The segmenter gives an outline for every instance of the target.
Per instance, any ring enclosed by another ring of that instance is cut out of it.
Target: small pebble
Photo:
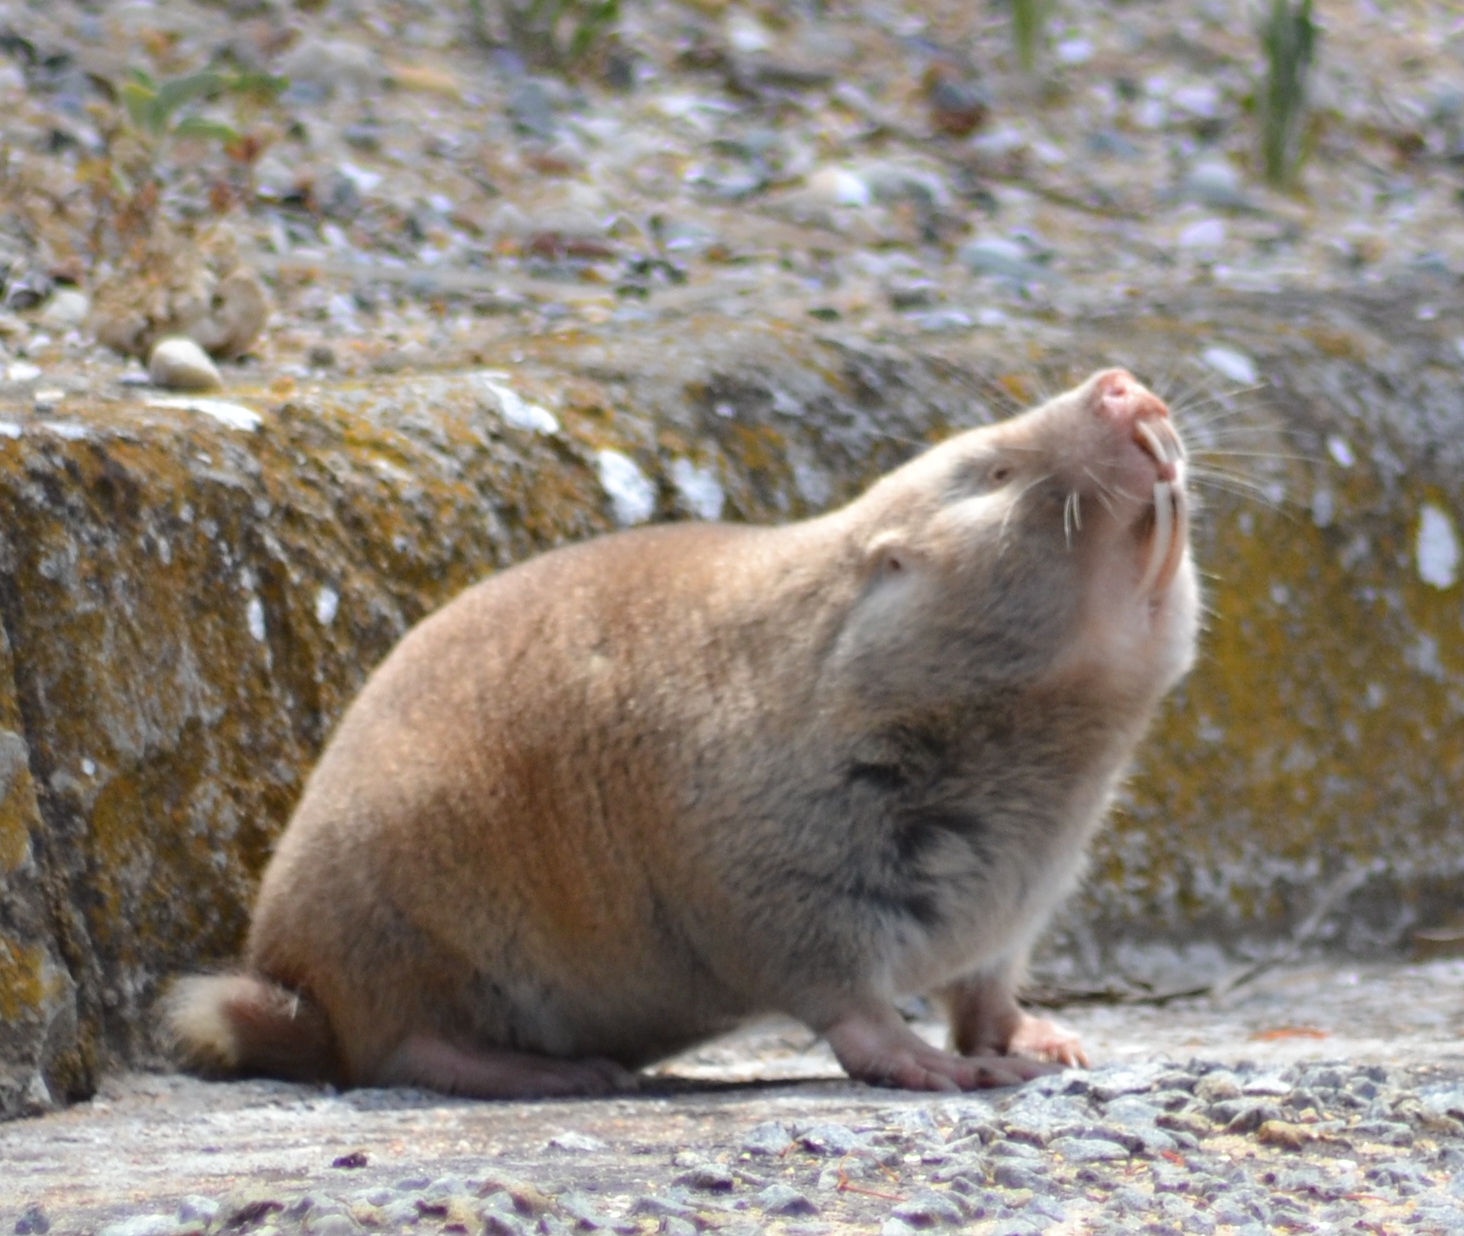
[[[360,1230],[359,1226],[345,1214],[333,1213],[310,1217],[303,1226],[303,1232],[308,1236],[355,1236]]]
[[[82,292],[68,287],[55,292],[47,302],[39,317],[41,324],[53,330],[64,331],[81,327],[85,322],[90,311],[90,299]]]
[[[637,1198],[631,1206],[631,1213],[673,1217],[685,1220],[694,1220],[696,1215],[695,1208],[672,1198],[663,1197],[647,1193]]]
[[[786,1185],[775,1183],[760,1191],[755,1197],[755,1202],[765,1213],[786,1215],[817,1214],[819,1208],[804,1194]]]
[[[1121,1143],[1104,1138],[1092,1137],[1059,1137],[1050,1142],[1047,1149],[1069,1163],[1079,1163],[1126,1160],[1131,1156],[1128,1147]]]
[[[996,1164],[992,1171],[992,1181],[999,1186],[1008,1189],[1031,1189],[1035,1191],[1045,1187],[1046,1169],[1037,1170],[1032,1167],[1004,1161]],[[1127,1151],[1123,1149],[1123,1157],[1128,1158]]]
[[[189,1195],[180,1202],[176,1213],[180,1223],[186,1224],[195,1222],[212,1223],[216,1217],[220,1208],[216,1200],[200,1195]]]
[[[728,1191],[734,1187],[735,1180],[730,1170],[719,1164],[710,1163],[697,1166],[677,1176],[674,1183],[697,1189],[711,1191]]]
[[[606,1143],[597,1137],[574,1131],[566,1131],[550,1138],[548,1145],[553,1148],[574,1153],[590,1153],[606,1150]]]
[[[836,1123],[818,1123],[807,1127],[798,1133],[798,1141],[806,1149],[816,1154],[835,1156],[847,1155],[861,1144],[861,1139],[847,1126]]]
[[[940,1224],[958,1225],[965,1221],[965,1214],[962,1208],[951,1196],[931,1190],[921,1190],[909,1199],[896,1205],[891,1212],[894,1217],[917,1227],[928,1227]]]
[[[42,1236],[50,1230],[51,1221],[39,1204],[31,1203],[24,1208],[14,1226],[15,1236]]]
[[[792,1146],[793,1141],[786,1127],[780,1122],[769,1121],[755,1125],[743,1139],[741,1149],[746,1153],[754,1155],[774,1156],[781,1155]]]
[[[1305,1126],[1278,1119],[1263,1121],[1256,1131],[1257,1138],[1262,1144],[1271,1145],[1290,1150],[1300,1150],[1309,1142],[1315,1139],[1316,1134]]]
[[[172,337],[160,340],[151,353],[148,364],[149,378],[154,385],[168,389],[187,391],[206,391],[220,389],[223,385],[221,374],[205,351],[192,340],[181,337]]]
[[[960,259],[973,273],[993,276],[1017,285],[1023,285],[1051,280],[1053,273],[1030,257],[1026,248],[1018,242],[999,236],[974,239],[961,247],[959,254]]]

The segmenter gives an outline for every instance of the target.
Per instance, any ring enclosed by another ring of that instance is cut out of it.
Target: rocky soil
[[[1268,1232],[1456,1233],[1464,1224],[1464,1057],[1458,1041],[1464,962],[1446,961],[1414,966],[1286,969],[1228,993],[1158,1009],[1118,1006],[1065,1010],[1102,1062],[1005,1091],[950,1097],[879,1091],[841,1081],[829,1053],[793,1024],[756,1027],[653,1070],[639,1095],[585,1102],[481,1104],[407,1092],[335,1093],[269,1082],[214,1084],[140,1074],[111,1080],[90,1104],[0,1129],[0,1228],[18,1234],[88,1232],[108,1236],[397,1232],[561,1236],[573,1232],[818,1236],[843,1232],[963,1231],[998,1236],[1134,1233],[1258,1236]]]
[[[0,2],[0,268],[7,316],[0,318],[0,394],[55,408],[71,393],[145,380],[96,339],[127,340],[130,315],[194,320],[234,266],[261,278],[274,310],[262,337],[243,345],[210,318],[210,350],[237,357],[224,372],[276,380],[462,363],[495,341],[714,312],[803,328],[838,319],[872,340],[982,333],[1019,339],[1031,318],[1062,321],[1196,287],[1261,291],[1410,287],[1408,313],[1437,318],[1464,267],[1464,34],[1456,6],[1441,0],[1325,4],[1305,164],[1294,192],[1271,191],[1257,180],[1255,90],[1263,64],[1247,0],[1201,0],[1159,7],[1062,0],[1035,72],[1017,68],[1008,10],[997,4],[875,2],[760,4],[705,0],[627,0],[617,29],[561,71],[547,71],[498,34],[497,6],[377,0],[26,4]],[[289,84],[271,100],[237,92],[185,104],[153,135],[126,121],[121,99],[137,71],[164,85],[206,67],[278,75]],[[1206,354],[1208,384],[1251,385],[1254,363],[1218,344]],[[230,124],[237,140],[186,136],[182,118]]]

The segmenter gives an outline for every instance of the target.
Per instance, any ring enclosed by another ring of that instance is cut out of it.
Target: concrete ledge
[[[1300,933],[1358,951],[1395,946],[1415,924],[1439,920],[1464,891],[1464,607],[1458,529],[1464,514],[1464,402],[1454,341],[1389,301],[1348,305],[1222,298],[1119,321],[1028,324],[1021,334],[908,351],[784,328],[698,320],[674,338],[541,337],[470,372],[402,376],[318,389],[236,388],[218,405],[150,406],[145,398],[71,403],[47,415],[0,409],[0,1114],[13,1114],[91,1092],[102,1069],[154,1059],[147,1012],[163,976],[229,957],[241,941],[252,884],[323,740],[366,673],[414,621],[481,575],[546,547],[647,517],[795,518],[841,500],[931,438],[1000,413],[1001,391],[1024,395],[1114,361],[1212,392],[1236,384],[1202,366],[1204,353],[1223,346],[1255,364],[1263,391],[1195,409],[1189,423],[1204,466],[1240,471],[1271,499],[1209,488],[1197,542],[1215,610],[1199,668],[1163,715],[1112,829],[1097,847],[1091,883],[1064,920],[1045,965],[1062,982],[1123,973],[1146,982],[1272,948]],[[1215,455],[1235,424],[1254,459]]]

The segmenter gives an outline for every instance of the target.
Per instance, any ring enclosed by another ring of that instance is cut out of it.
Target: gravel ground
[[[474,39],[467,4],[379,0],[23,4],[0,1],[0,282],[0,393],[55,409],[73,391],[105,392],[141,374],[95,342],[126,311],[188,284],[222,226],[266,287],[274,312],[266,332],[225,368],[281,380],[462,363],[495,341],[706,313],[809,325],[837,319],[875,339],[907,340],[977,331],[1020,338],[1023,320],[1069,319],[1199,286],[1270,291],[1408,285],[1422,317],[1464,270],[1464,23],[1451,0],[1324,4],[1307,160],[1293,192],[1269,190],[1257,176],[1254,93],[1263,67],[1250,0],[1194,0],[1160,7],[1061,0],[1038,73],[1016,68],[1008,15],[998,4],[880,0],[790,4],[626,0],[618,32],[566,74],[538,70],[512,47]],[[241,143],[142,137],[124,121],[119,92],[137,70],[165,83],[210,65],[282,74],[290,84],[274,102],[196,101],[175,113],[233,124]],[[1221,348],[1212,366],[1227,382],[1249,384],[1253,370]]]
[[[482,1104],[407,1092],[335,1093],[267,1081],[212,1085],[176,1076],[114,1078],[92,1103],[0,1129],[0,1231],[148,1236],[240,1232],[346,1236],[363,1231],[561,1236],[574,1232],[819,1236],[823,1233],[958,1230],[985,1234],[1361,1232],[1456,1233],[1464,1228],[1464,1055],[1457,1032],[1464,1009],[1464,961],[1412,965],[1286,968],[1221,996],[1178,1001],[1165,1008],[1075,1005],[1061,1014],[1086,1036],[1099,1064],[1004,1091],[949,1097],[874,1090],[840,1080],[824,1048],[791,1023],[758,1026],[662,1066],[638,1095],[609,1100]]]

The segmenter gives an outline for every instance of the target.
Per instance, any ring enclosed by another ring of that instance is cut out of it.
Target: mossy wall
[[[841,500],[929,440],[1003,413],[1000,391],[1027,392],[1117,360],[1151,374],[1220,332],[1255,358],[1271,385],[1235,418],[1259,460],[1217,456],[1232,423],[1196,408],[1190,427],[1205,467],[1235,466],[1269,497],[1209,489],[1196,537],[1213,611],[1199,667],[1166,709],[1093,865],[1093,878],[1057,932],[1044,964],[1057,973],[1151,972],[1165,958],[1244,955],[1304,931],[1352,947],[1394,946],[1414,923],[1448,913],[1463,887],[1464,588],[1444,568],[1464,510],[1464,409],[1456,360],[1425,332],[1389,336],[1387,312],[1326,306],[1325,348],[1302,311],[1266,322],[1240,303],[1213,312],[1071,326],[1037,322],[1022,356],[980,339],[912,352],[784,328],[693,322],[674,339],[555,336],[530,342],[479,372],[397,377],[278,395],[236,388],[229,408],[78,401],[44,417],[0,408],[0,1113],[13,1113],[89,1092],[100,1069],[154,1059],[148,1010],[168,973],[228,959],[242,939],[252,886],[330,728],[370,669],[413,622],[476,578],[539,550],[635,519],[707,516],[768,521],[799,517]]]

